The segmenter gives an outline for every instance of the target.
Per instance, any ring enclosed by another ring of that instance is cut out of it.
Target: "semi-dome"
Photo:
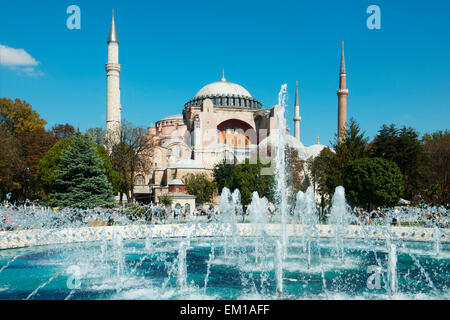
[[[180,119],[182,120],[183,119],[183,115],[179,114],[175,115],[171,115],[164,118],[161,120],[180,120]]]
[[[246,97],[253,98],[250,94],[245,88],[240,85],[231,82],[223,81],[218,81],[209,84],[203,87],[195,96],[195,98],[203,97],[208,96],[214,96],[216,95],[221,96],[234,95],[242,97]]]

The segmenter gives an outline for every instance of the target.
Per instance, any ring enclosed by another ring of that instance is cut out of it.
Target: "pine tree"
[[[109,207],[113,206],[114,202],[113,190],[105,174],[102,163],[91,143],[89,139],[77,131],[70,148],[63,152],[61,156],[61,165],[58,173],[58,177],[55,181],[54,192],[51,196],[51,205],[61,207],[67,207],[69,206],[83,208],[90,208],[99,206],[104,207]]]

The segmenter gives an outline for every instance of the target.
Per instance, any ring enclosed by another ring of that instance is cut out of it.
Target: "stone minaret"
[[[298,87],[298,81],[296,81],[296,86],[295,105],[295,114],[293,119],[294,121],[294,135],[296,139],[300,140],[300,119],[301,121],[300,112],[299,100]]]
[[[344,42],[342,42],[342,53],[341,58],[340,73],[339,90],[337,90],[338,100],[338,140],[341,141],[345,137],[347,122],[347,102],[348,90],[346,86],[346,69],[345,65],[344,46]]]
[[[112,19],[110,31],[107,43],[108,45],[108,61],[105,67],[107,74],[107,113],[106,126],[107,136],[112,138],[113,143],[119,137],[118,134],[120,132],[121,116],[120,90],[119,79],[121,68],[119,62],[119,45],[114,18],[114,10],[112,13]]]

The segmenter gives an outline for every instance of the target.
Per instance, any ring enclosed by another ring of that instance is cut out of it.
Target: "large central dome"
[[[195,107],[201,106],[204,100],[208,99],[212,100],[214,107],[225,108],[235,108],[258,109],[262,109],[262,104],[251,96],[251,95],[243,86],[227,81],[223,76],[221,81],[211,83],[205,86],[189,101],[185,104],[185,108],[194,106]]]
[[[203,97],[208,96],[229,96],[236,95],[236,96],[252,98],[249,92],[243,87],[237,84],[231,82],[223,81],[218,81],[207,85],[202,88],[195,96],[195,98]]]

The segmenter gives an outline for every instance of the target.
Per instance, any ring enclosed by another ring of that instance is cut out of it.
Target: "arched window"
[[[136,176],[135,179],[135,185],[140,186],[145,185],[145,179],[143,175],[140,174]]]

